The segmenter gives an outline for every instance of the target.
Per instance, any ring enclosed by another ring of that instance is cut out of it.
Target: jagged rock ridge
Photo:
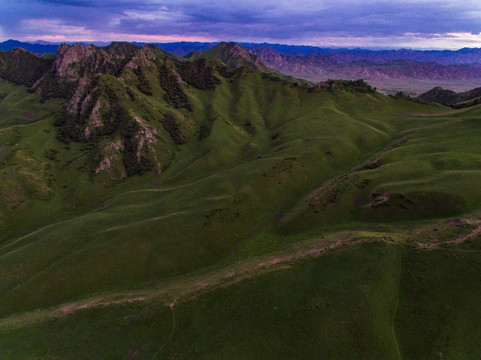
[[[207,91],[213,89],[220,83],[219,76],[229,77],[234,73],[224,65],[211,60],[201,59],[188,61],[150,45],[139,48],[131,43],[113,43],[103,48],[92,45],[61,45],[54,59],[47,60],[22,49],[16,49],[9,52],[0,52],[0,76],[10,81],[31,86],[30,91],[38,93],[45,99],[53,97],[66,99],[61,114],[57,120],[58,138],[67,143],[71,141],[97,144],[90,154],[90,169],[93,176],[106,175],[118,179],[152,170],[159,173],[169,165],[175,153],[176,146],[187,141],[202,124],[183,125],[180,121],[191,122],[188,115],[194,109],[185,90],[190,87]],[[153,96],[163,99],[163,106],[152,106]]]

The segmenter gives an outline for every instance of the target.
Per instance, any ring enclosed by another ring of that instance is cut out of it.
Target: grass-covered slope
[[[118,75],[102,74],[93,84],[101,104],[121,106],[127,118],[111,131],[103,130],[113,114],[76,111],[77,118],[61,118],[39,101],[32,103],[32,111],[46,111],[45,115],[32,124],[0,128],[0,287],[0,357],[12,359],[44,358],[219,359],[377,359],[476,358],[480,356],[478,319],[480,228],[479,218],[481,150],[477,147],[480,107],[457,111],[353,88],[349,85],[307,88],[244,67],[231,71],[214,62],[169,61],[154,50],[142,49],[130,60],[139,67],[124,66]],[[121,175],[128,170],[121,147],[133,149],[134,156],[167,156],[169,166]],[[77,125],[98,131],[96,136],[75,138]],[[70,104],[83,103],[74,97]],[[101,128],[92,120],[101,119]]]
[[[22,125],[32,123],[43,119],[47,116],[59,111],[59,106],[61,101],[53,99],[42,103],[40,98],[34,94],[28,93],[26,87],[21,85],[17,85],[7,81],[0,79],[0,128],[6,128],[15,125]]]

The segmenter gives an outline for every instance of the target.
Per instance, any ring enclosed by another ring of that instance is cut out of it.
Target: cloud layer
[[[23,40],[78,41],[82,40],[95,41],[125,40],[134,41],[208,41],[227,40],[261,42],[275,42],[329,46],[400,47],[433,48],[455,48],[481,46],[481,3],[477,0],[466,0],[461,7],[459,1],[447,0],[379,0],[375,1],[341,0],[222,0],[120,0],[116,1],[70,0],[0,0],[0,35],[3,39],[12,38]]]

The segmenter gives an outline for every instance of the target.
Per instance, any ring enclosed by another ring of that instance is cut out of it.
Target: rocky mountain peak
[[[139,65],[144,66],[154,66],[154,62],[158,55],[155,48],[151,46],[144,46],[137,50],[137,51],[131,58],[126,65],[126,67],[131,68],[137,68]]]
[[[243,66],[247,66],[262,72],[271,72],[271,70],[266,67],[258,57],[245,48],[233,42],[222,42],[208,50],[200,52],[194,52],[188,55],[187,58],[192,59],[209,59],[221,61],[228,66],[235,69]]]
[[[229,55],[233,57],[240,57],[254,61],[255,61],[256,57],[252,54],[245,48],[233,42],[222,42],[216,46],[222,50],[220,51],[224,51]]]
[[[86,46],[82,44],[76,44],[72,46],[65,44],[63,44],[59,49],[53,65],[53,70],[56,75],[68,77],[79,77],[83,76],[85,72],[94,73],[99,72],[103,73],[108,72],[111,68],[115,67],[113,63],[110,59],[110,55],[103,49],[90,45]],[[84,67],[73,66],[83,62]]]
[[[265,65],[260,61],[258,57],[250,52],[245,48],[233,42],[222,42],[214,48],[219,48],[222,56],[222,61],[230,65],[235,60],[235,67],[239,67],[243,65],[248,65],[252,64],[251,68],[252,67],[257,67]]]
[[[120,57],[126,57],[130,56],[136,51],[139,49],[135,44],[127,42],[112,42],[112,43],[104,48],[107,53],[113,56]]]

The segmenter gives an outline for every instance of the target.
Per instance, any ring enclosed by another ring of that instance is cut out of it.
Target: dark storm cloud
[[[220,1],[204,0],[167,0],[163,1],[147,0],[104,1],[78,0],[19,0],[13,5],[5,0],[0,0],[0,11],[3,15],[0,24],[4,37],[25,38],[48,36],[79,36],[83,33],[89,37],[97,36],[100,41],[113,34],[173,36],[198,36],[214,39],[226,39],[260,41],[264,40],[285,42],[306,41],[323,37],[343,38],[412,37],[428,39],[455,33],[479,34],[481,30],[481,3],[477,1],[466,1],[461,8],[457,2],[451,0],[397,1],[359,1],[327,0],[323,1],[269,0]]]

